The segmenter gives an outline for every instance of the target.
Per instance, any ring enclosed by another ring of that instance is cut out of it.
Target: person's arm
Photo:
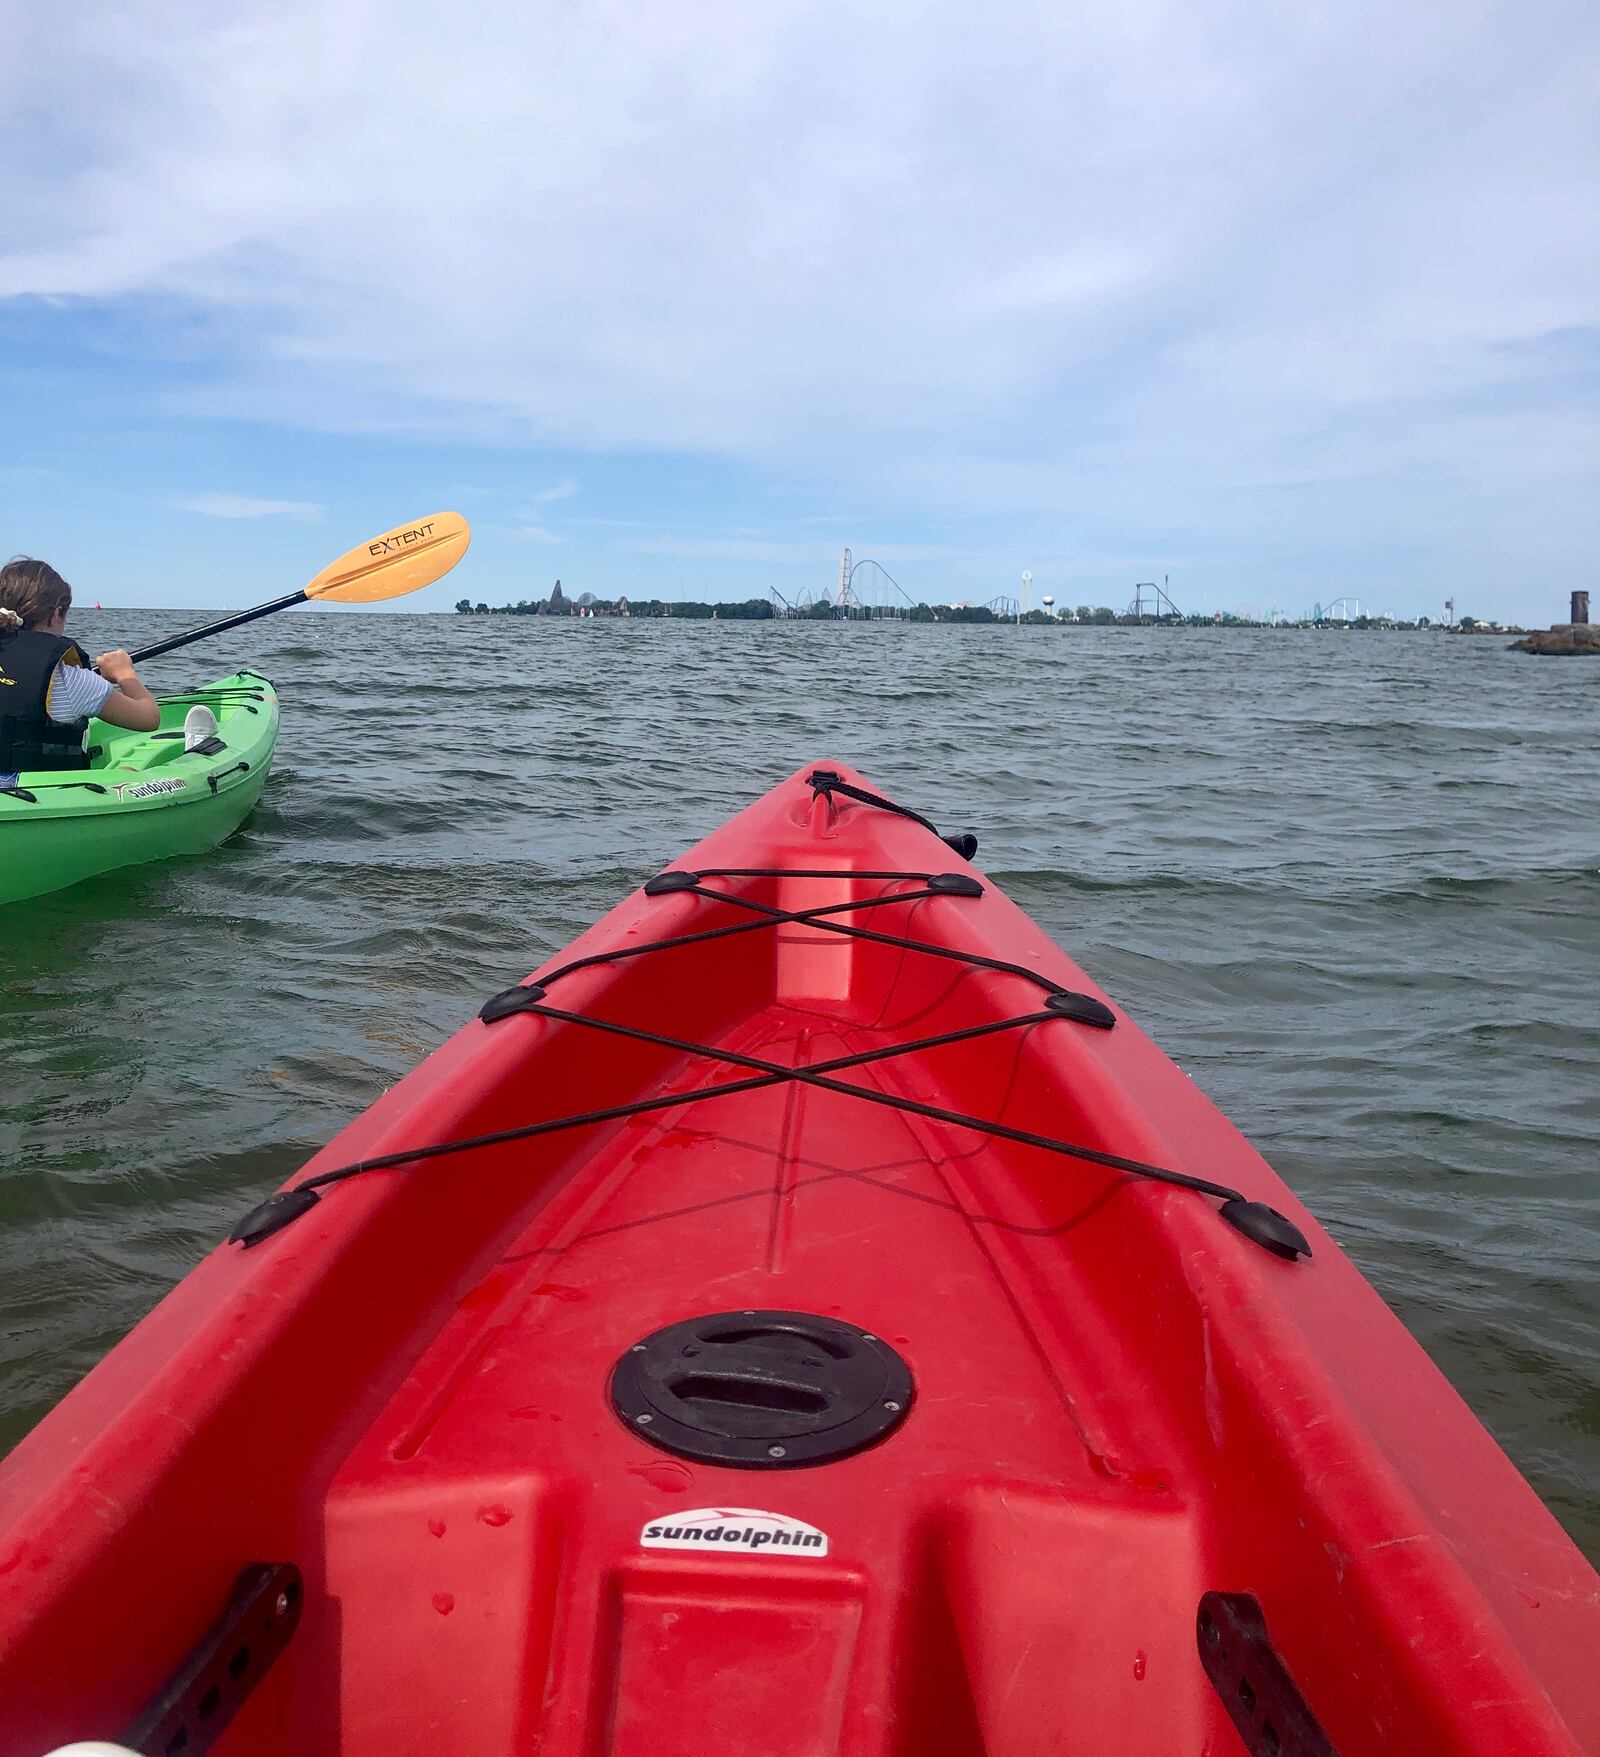
[[[120,728],[142,731],[154,731],[160,724],[160,707],[139,679],[128,653],[118,648],[103,655],[95,663],[100,675],[116,687],[100,708],[97,717]]]

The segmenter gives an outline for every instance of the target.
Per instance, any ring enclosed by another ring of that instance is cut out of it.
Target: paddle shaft
[[[131,662],[137,664],[221,632],[239,626],[280,610],[308,601],[305,590],[301,589],[281,598],[139,649],[130,655]]]

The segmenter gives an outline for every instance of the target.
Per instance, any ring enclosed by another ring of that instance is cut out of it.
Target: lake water
[[[1600,1556],[1600,1153],[1600,664],[1515,656],[1497,639],[1408,634],[472,619],[294,612],[153,663],[148,681],[168,689],[255,664],[282,692],[284,739],[260,808],[241,834],[211,856],[127,873],[0,913],[0,1449],[10,1444],[259,1197],[475,1010],[738,807],[805,761],[839,757],[947,829],[977,829],[980,864],[1127,1007],[1262,1149],[1359,1262],[1592,1556]],[[136,645],[200,619],[166,611],[77,616],[91,646]]]

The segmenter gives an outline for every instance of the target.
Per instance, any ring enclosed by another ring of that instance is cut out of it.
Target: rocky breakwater
[[[1590,655],[1600,657],[1600,624],[1570,623],[1554,625],[1546,631],[1536,631],[1511,644],[1509,650],[1543,655],[1560,656]]]

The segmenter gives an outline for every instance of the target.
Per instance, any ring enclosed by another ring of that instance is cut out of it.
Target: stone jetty
[[[1510,650],[1553,656],[1600,655],[1600,626],[1589,623],[1589,594],[1585,589],[1572,592],[1571,619],[1568,623],[1552,625],[1548,631],[1537,631],[1511,644]]]

